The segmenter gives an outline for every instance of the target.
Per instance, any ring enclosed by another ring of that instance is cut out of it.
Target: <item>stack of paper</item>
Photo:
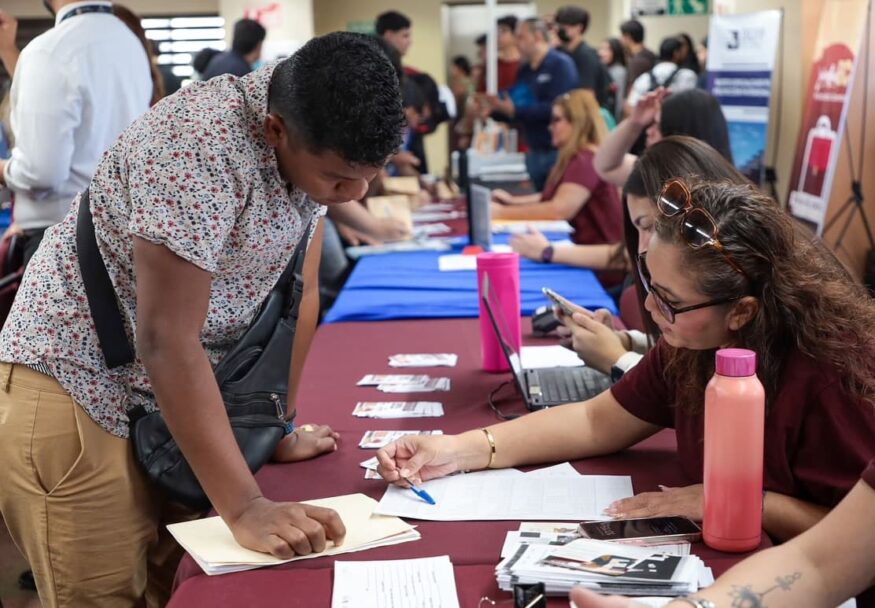
[[[451,381],[446,377],[433,378],[427,375],[406,375],[384,374],[367,374],[356,385],[361,386],[374,386],[382,392],[393,393],[430,392],[439,391],[450,391]]]
[[[335,562],[332,608],[458,608],[459,604],[452,565],[448,556],[428,558],[363,562]]]
[[[713,581],[713,577],[700,558],[692,555],[681,556],[655,552],[652,547],[642,547],[584,539],[577,539],[562,545],[524,543],[496,566],[496,578],[500,589],[511,590],[514,584],[544,582],[548,594],[567,594],[573,586],[578,585],[600,592],[632,596],[674,596],[692,593]]]
[[[520,351],[520,364],[523,369],[536,369],[560,367],[579,367],[585,364],[578,356],[576,352],[560,345],[552,345],[550,346],[523,346]]]
[[[377,508],[378,513],[426,520],[449,521],[504,520],[563,520],[576,521],[609,519],[602,513],[613,501],[633,496],[631,478],[627,476],[580,476],[570,465],[566,464],[526,473],[513,469],[483,471],[447,477],[423,482],[422,487],[436,500],[436,505],[428,505],[411,492],[397,486],[388,487]]]
[[[581,538],[576,524],[569,522],[522,522],[518,531],[512,531],[508,532],[501,551],[501,558],[506,558],[512,554],[523,544],[545,544],[560,546]],[[655,544],[646,545],[651,551],[665,554],[683,556],[690,554],[690,543],[685,541],[675,543]],[[619,543],[641,546],[641,544],[633,543]],[[374,465],[376,470],[376,458]]]
[[[444,415],[443,405],[439,402],[417,401],[419,402],[358,402],[352,414],[357,417],[389,419],[427,417],[438,417]]]
[[[328,546],[323,552],[282,560],[273,556],[244,548],[236,542],[230,530],[219,516],[169,525],[168,529],[177,541],[192,557],[207,575],[214,575],[242,571],[300,560],[364,550],[416,540],[421,537],[414,527],[395,517],[389,517],[373,514],[377,502],[361,493],[302,502],[306,504],[334,509],[341,518],[348,532],[342,545],[336,546],[329,541]]]
[[[372,449],[378,449],[383,447],[404,436],[411,435],[438,435],[443,434],[441,430],[422,431],[416,430],[399,430],[387,431],[381,430],[379,431],[367,431],[363,436],[359,443],[359,448]]]
[[[418,353],[416,354],[397,354],[389,356],[389,367],[455,367],[458,360],[458,355],[451,353]]]
[[[543,232],[562,233],[571,233],[575,230],[568,222],[560,220],[542,220],[538,221],[524,220],[492,220],[492,232],[498,233],[522,234],[528,232],[530,228]]]

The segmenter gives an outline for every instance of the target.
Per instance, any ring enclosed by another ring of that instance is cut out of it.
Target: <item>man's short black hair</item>
[[[590,20],[590,15],[588,11],[582,7],[571,5],[567,5],[560,8],[556,13],[554,19],[555,23],[561,25],[578,25],[582,26],[582,31],[586,33]]]
[[[254,20],[245,18],[237,21],[234,26],[232,46],[232,50],[241,55],[247,55],[257,48],[258,45],[263,42],[266,36],[266,30],[261,24]]]
[[[475,39],[475,44],[478,46],[485,46],[487,42],[487,34],[482,34]]]
[[[626,21],[621,24],[620,29],[621,34],[628,36],[636,43],[643,43],[645,36],[645,30],[643,24],[637,20],[632,19]]]
[[[507,15],[497,19],[497,26],[501,27],[502,26],[507,27],[511,32],[515,31],[518,21],[517,17],[513,15]]]
[[[659,60],[663,62],[674,61],[674,54],[681,48],[682,44],[679,38],[675,36],[667,37],[661,42],[659,56]]]
[[[401,132],[405,124],[398,78],[392,64],[371,36],[346,32],[334,32],[311,40],[290,57],[277,65],[271,78],[268,97],[269,111],[278,113],[284,120],[292,136],[313,153],[332,151],[353,165],[382,166],[401,144]]]
[[[412,24],[411,20],[402,13],[395,11],[387,11],[378,16],[375,23],[375,30],[378,36],[382,36],[385,32],[389,31],[393,32],[410,28]]]

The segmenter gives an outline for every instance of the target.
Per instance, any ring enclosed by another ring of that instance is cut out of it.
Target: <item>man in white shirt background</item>
[[[639,99],[648,93],[660,87],[664,87],[674,93],[697,87],[698,77],[696,73],[689,69],[679,67],[684,59],[684,48],[679,38],[672,36],[664,39],[660,46],[659,60],[653,69],[638,76],[632,84],[627,101],[628,107],[633,109],[637,104]]]
[[[36,250],[46,229],[60,221],[68,211],[75,195],[86,188],[101,156],[129,124],[148,109],[152,88],[149,63],[142,45],[124,23],[111,13],[112,2],[96,0],[83,2],[53,0],[43,2],[55,17],[55,27],[36,38],[22,50],[15,65],[9,66],[6,60],[15,56],[10,49],[9,30],[14,50],[14,19],[0,11],[0,55],[13,79],[11,94],[11,129],[16,141],[9,161],[0,161],[0,183],[15,193],[14,223],[7,235],[22,231],[26,237],[25,265]]]

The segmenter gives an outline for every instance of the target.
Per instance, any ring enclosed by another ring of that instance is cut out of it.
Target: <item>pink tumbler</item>
[[[509,370],[508,363],[483,302],[483,291],[484,276],[488,276],[488,299],[500,332],[509,346],[519,352],[521,345],[521,316],[519,262],[519,256],[515,253],[483,253],[476,256],[477,267],[482,365],[484,370],[491,372],[504,372]]]
[[[720,551],[741,552],[753,550],[759,545],[762,525],[762,504],[765,397],[763,388],[756,375],[756,353],[743,349],[721,349],[716,352],[716,372],[705,390],[704,455],[704,501],[703,540],[709,546]]]

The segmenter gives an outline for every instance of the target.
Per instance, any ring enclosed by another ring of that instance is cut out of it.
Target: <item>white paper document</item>
[[[331,542],[323,552],[282,560],[272,555],[251,550],[238,545],[226,523],[219,516],[168,525],[167,529],[208,575],[215,575],[246,570],[300,560],[339,554],[396,544],[419,539],[420,535],[413,527],[398,518],[374,515],[376,501],[360,493],[335,497],[301,502],[305,504],[332,508],[339,514],[348,531],[342,546],[334,546]]]
[[[521,366],[525,369],[538,369],[558,367],[579,367],[585,364],[578,356],[575,351],[566,348],[560,345],[552,345],[550,346],[524,346],[521,348],[520,357]]]
[[[448,556],[428,558],[362,562],[335,562],[334,583],[331,608],[458,608],[459,604],[452,565]]]
[[[440,430],[428,430],[424,431],[416,430],[378,430],[376,431],[366,431],[359,443],[359,447],[365,449],[379,449],[407,435],[439,435],[444,433]]]
[[[422,487],[436,500],[436,505],[429,505],[407,490],[396,486],[389,486],[376,509],[376,513],[426,520],[445,521],[509,520],[566,520],[573,521],[610,519],[602,513],[613,501],[633,496],[631,478],[627,476],[562,476],[558,478],[540,475],[530,475],[514,469],[484,471],[454,476],[423,482]]]
[[[389,366],[397,368],[400,367],[438,367],[442,366],[449,367],[455,367],[458,360],[458,355],[454,353],[417,353],[415,354],[397,354],[389,356]]]
[[[429,417],[439,417],[444,415],[443,405],[439,402],[419,401],[415,402],[358,402],[352,413],[355,417],[387,419]]]

